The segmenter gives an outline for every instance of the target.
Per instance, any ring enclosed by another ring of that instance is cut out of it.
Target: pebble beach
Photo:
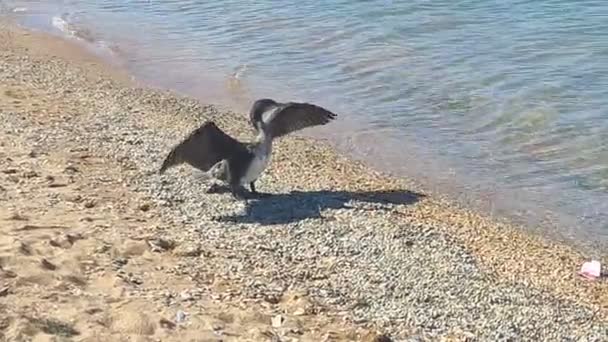
[[[572,247],[486,217],[422,189],[414,181],[391,177],[339,154],[328,142],[291,135],[274,143],[271,165],[255,185],[272,196],[247,203],[235,201],[229,193],[209,193],[211,182],[188,166],[176,167],[159,176],[158,169],[171,147],[208,119],[241,141],[254,138],[245,114],[140,84],[120,69],[110,67],[74,43],[2,22],[0,35],[0,341],[608,341],[608,281],[605,276],[592,282],[577,275],[578,269],[591,257]],[[607,251],[593,257],[608,264]]]

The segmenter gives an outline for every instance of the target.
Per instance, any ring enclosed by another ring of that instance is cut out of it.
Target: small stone
[[[93,308],[89,308],[85,310],[85,313],[90,314],[88,315],[93,315],[97,313],[102,312],[102,309],[98,308],[94,308],[96,307]]]
[[[47,260],[48,259],[43,258],[41,261],[41,266],[46,269],[49,270],[56,270],[57,267],[52,263]]]
[[[167,239],[159,238],[154,238],[156,239],[148,240],[148,243],[153,251],[156,252],[161,252],[169,250],[174,248],[176,244],[172,241]]]
[[[161,318],[159,322],[160,326],[166,329],[170,329],[171,330],[175,328],[176,326],[176,324],[164,318]]]
[[[32,253],[31,247],[28,245],[22,242],[19,243],[19,247],[18,249],[22,254],[27,255],[31,255]]]
[[[283,317],[280,315],[276,315],[271,319],[272,327],[277,328],[281,327],[283,322]]]
[[[104,243],[103,245],[99,246],[94,249],[94,253],[105,253],[111,250],[112,246]]]
[[[39,176],[39,175],[36,171],[30,170],[32,171],[28,171],[23,174],[23,177],[28,178],[34,178]]]
[[[142,203],[144,204],[140,204],[138,208],[142,211],[145,212],[149,211],[151,207],[149,203]]]
[[[16,174],[18,170],[13,168],[10,168],[2,170],[2,172],[9,175],[12,174]]]
[[[301,329],[297,328],[292,328],[291,327],[290,332],[297,335],[303,335],[303,331]]]
[[[66,239],[71,243],[69,244],[73,244],[78,240],[84,239],[84,238],[81,234],[77,233],[71,234],[72,233],[68,233],[67,235],[66,233]]]
[[[184,243],[186,244],[181,244],[175,249],[174,253],[176,256],[191,257],[196,257],[200,255],[201,253],[201,246],[197,244],[192,244]]]
[[[382,334],[374,337],[371,341],[372,342],[392,342],[392,339],[387,336],[383,334]]]
[[[264,296],[264,300],[269,303],[272,304],[277,304],[280,302],[280,298],[278,296],[271,294],[269,295]]]
[[[118,269],[122,267],[128,263],[128,259],[122,257],[118,257],[113,260],[112,263],[116,269]]]
[[[188,301],[193,299],[192,295],[187,291],[184,291],[180,293],[180,296],[183,301]]]
[[[93,200],[89,200],[84,203],[84,207],[87,208],[92,208],[96,206],[96,202]]]
[[[56,239],[51,239],[49,242],[50,245],[54,247],[63,248],[67,248],[71,247],[72,244],[66,239],[62,239],[58,238]]]
[[[122,249],[122,254],[126,256],[138,256],[143,255],[148,248],[147,244],[144,241],[130,240],[126,242],[125,243]]]
[[[4,288],[0,288],[0,297],[3,297],[8,295],[9,293],[9,288],[7,287],[2,287]]]
[[[64,172],[69,173],[76,173],[80,171],[75,167],[76,166],[71,165],[67,166],[64,170]]]
[[[73,196],[70,196],[67,200],[71,202],[78,203],[82,202],[83,198],[80,194],[77,194]]]

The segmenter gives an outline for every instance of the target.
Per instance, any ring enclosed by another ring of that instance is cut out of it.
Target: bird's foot
[[[231,190],[232,196],[237,200],[245,201],[246,202],[251,198],[251,194],[241,187],[232,187]]]
[[[211,193],[216,194],[225,193],[229,191],[230,191],[229,187],[223,184],[220,184],[214,183],[207,189],[207,193]]]

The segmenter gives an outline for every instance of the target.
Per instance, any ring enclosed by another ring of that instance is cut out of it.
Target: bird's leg
[[[256,190],[255,185],[255,181],[252,181],[250,184],[251,194],[259,198],[265,198],[270,196],[270,194],[265,193],[261,193]]]
[[[231,192],[234,198],[238,200],[244,200],[246,203],[247,201],[248,197],[245,190],[241,185],[235,184],[231,184],[230,186]]]

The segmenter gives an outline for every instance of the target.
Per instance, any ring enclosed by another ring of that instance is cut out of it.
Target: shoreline
[[[189,169],[183,168],[161,177],[154,174],[159,155],[204,119],[214,119],[223,130],[245,139],[250,136],[243,116],[169,91],[151,90],[129,83],[113,70],[85,57],[72,43],[15,28],[10,28],[14,34],[6,42],[3,65],[40,68],[38,75],[22,68],[23,75],[6,69],[1,72],[5,94],[16,94],[14,88],[29,95],[2,98],[2,117],[18,131],[31,129],[30,138],[44,133],[44,127],[52,127],[59,132],[38,147],[53,155],[65,142],[86,147],[89,153],[118,165],[119,172],[101,164],[95,166],[120,181],[113,183],[130,196],[141,196],[149,207],[144,212],[139,198],[133,210],[122,208],[122,195],[99,200],[90,208],[85,200],[74,214],[85,209],[105,208],[126,222],[144,214],[149,221],[134,230],[140,238],[158,233],[189,247],[201,240],[215,247],[199,253],[205,261],[235,270],[223,275],[237,303],[240,297],[256,299],[256,282],[267,281],[262,297],[285,295],[284,287],[300,289],[329,313],[341,313],[350,329],[382,329],[397,337],[421,335],[431,339],[452,334],[488,339],[496,323],[481,324],[481,329],[453,322],[449,316],[470,311],[442,303],[424,302],[423,298],[443,298],[439,293],[413,294],[413,298],[402,299],[401,291],[424,292],[425,287],[411,279],[418,276],[425,286],[437,286],[443,292],[459,283],[489,286],[479,293],[523,303],[533,303],[538,297],[551,302],[539,309],[539,319],[551,317],[552,301],[566,308],[564,316],[577,317],[576,310],[582,310],[581,317],[599,329],[608,327],[607,281],[586,282],[575,274],[585,258],[579,251],[460,208],[433,196],[421,197],[415,192],[422,192],[411,180],[390,178],[337,154],[325,141],[311,148],[308,138],[291,137],[278,142],[270,169],[262,178],[260,190],[278,193],[278,199],[263,205],[253,205],[248,215],[239,215],[240,207],[225,196],[200,193]],[[178,255],[162,261],[168,266],[176,262],[189,272],[218,276],[218,268],[201,270],[200,261]],[[26,207],[31,204],[16,190],[30,182],[18,180],[14,186],[3,179],[1,184],[16,202]],[[18,241],[20,236],[13,231],[23,224],[7,209],[1,217],[13,229],[8,238]],[[16,292],[0,298],[0,302],[18,299],[32,288],[10,283]],[[299,324],[317,324],[318,317],[305,309]],[[129,257],[154,260],[158,256],[146,250],[140,254],[128,251]],[[453,294],[456,304],[462,305],[473,298],[465,292]],[[533,329],[521,329],[515,337],[526,338],[539,337]],[[522,305],[513,307],[528,321],[538,324]],[[134,232],[117,232],[101,227],[98,234],[112,236]],[[562,331],[551,331],[545,326],[543,336],[568,336]],[[131,236],[127,240],[138,251],[147,248]],[[27,147],[28,139],[12,131],[12,138]],[[45,108],[54,115],[37,118],[37,108]],[[111,195],[115,190],[101,181],[98,186]],[[131,330],[111,325],[109,329],[125,334]],[[483,312],[486,298],[472,305]],[[49,99],[47,103],[31,106],[36,98]],[[212,227],[203,232],[217,236],[201,236],[201,225]],[[439,313],[435,323],[426,316],[435,311]],[[500,318],[503,302],[494,300]],[[389,322],[385,323],[379,312],[389,313]],[[5,38],[9,28],[3,24],[0,30]],[[81,181],[86,185],[89,174],[83,172]],[[40,79],[55,71],[55,79]],[[311,241],[304,249],[302,235]],[[78,190],[93,196],[94,189]],[[533,294],[518,293],[520,287]],[[0,265],[11,268],[11,260]],[[223,215],[230,220],[214,220]],[[271,289],[275,282],[281,290]],[[381,261],[383,270],[375,269]],[[121,246],[123,237],[115,240]],[[203,200],[210,197],[215,204]],[[238,214],[224,215],[232,210]]]
[[[524,202],[518,201],[520,190],[509,189],[503,186],[499,192],[495,189],[472,189],[470,181],[444,178],[440,180],[435,177],[431,179],[419,171],[409,173],[401,171],[402,167],[375,161],[355,150],[339,137],[330,137],[330,141],[334,150],[352,160],[357,160],[389,177],[406,179],[411,183],[415,182],[416,188],[448,202],[450,206],[471,211],[502,224],[516,227],[534,235],[548,236],[551,241],[568,245],[583,253],[595,255],[597,251],[608,247],[606,239],[593,239],[594,236],[602,236],[595,226],[579,222],[571,212],[567,214],[549,210],[538,204],[542,199],[523,196]],[[109,72],[121,71],[121,77],[131,78],[133,85],[161,91],[166,91],[179,96],[193,97],[203,103],[210,103],[221,110],[240,113],[249,110],[243,99],[243,93],[229,95],[235,89],[227,90],[225,94],[214,96],[209,94],[193,96],[195,93],[184,88],[167,86],[156,77],[150,77],[127,68],[121,58],[99,51],[99,47],[92,41],[75,34],[53,32],[40,28],[34,29],[28,26],[24,29],[31,29],[42,34],[48,34],[59,39],[67,41],[85,51],[91,58],[100,60]],[[315,140],[322,138],[323,134],[309,134],[310,131],[296,132],[295,135]],[[433,175],[437,175],[438,165],[434,165]],[[344,132],[331,132],[343,138]],[[429,158],[419,159],[417,161],[427,162]],[[233,96],[240,98],[238,102]],[[342,122],[347,119],[343,115]],[[530,214],[535,212],[544,214]],[[231,78],[228,82],[235,81]]]

